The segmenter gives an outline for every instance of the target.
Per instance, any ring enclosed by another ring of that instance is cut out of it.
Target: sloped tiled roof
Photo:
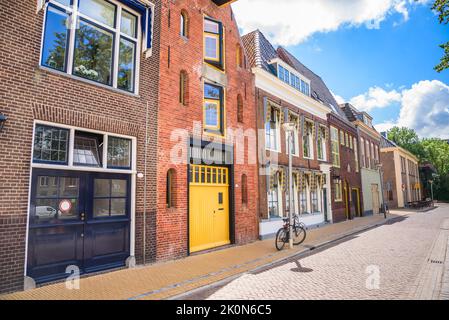
[[[398,147],[398,145],[384,136],[385,135],[381,135],[380,148],[387,148]]]
[[[341,111],[334,97],[322,79],[300,62],[300,61],[284,48],[280,47],[276,50],[270,42],[266,38],[260,30],[256,30],[243,36],[242,41],[251,67],[258,67],[275,75],[276,75],[276,70],[268,63],[272,60],[278,58],[282,60],[291,67],[307,78],[311,81],[311,97],[321,103],[332,109],[334,114],[335,114],[349,125],[353,126],[351,122],[346,119],[344,112]]]
[[[346,117],[349,121],[352,121],[361,120],[360,117],[360,113],[355,107],[348,103],[343,103],[345,104],[340,104],[339,106],[344,113],[345,113]]]
[[[277,53],[275,49],[271,44],[259,30],[256,30],[244,36],[243,35],[242,39],[248,58],[251,67],[259,67],[265,70],[275,74],[276,72],[271,66],[268,62],[278,57]]]
[[[339,107],[337,102],[335,98],[326,85],[322,78],[309,69],[287,50],[283,47],[279,47],[277,51],[280,58],[292,67],[311,81],[311,88],[312,98],[322,103],[328,107],[330,107],[334,114],[335,114],[348,125],[353,126],[353,124],[346,118],[345,114]]]

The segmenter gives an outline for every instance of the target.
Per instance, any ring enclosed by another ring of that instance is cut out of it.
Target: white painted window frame
[[[321,159],[317,153],[317,156],[318,160],[321,161],[326,161],[327,159],[327,146],[325,136],[321,138],[321,144],[323,155],[323,156]],[[326,130],[326,126],[319,124],[318,126],[318,130],[322,129]],[[319,139],[317,137],[317,143],[319,143]]]
[[[265,148],[267,151],[280,153],[281,151],[281,129],[280,120],[276,115],[276,127],[274,131],[276,135],[276,149],[272,148],[271,144],[271,140],[270,142],[270,146],[268,148],[267,144],[267,141],[265,141]],[[267,136],[267,121],[265,121],[265,140]],[[272,130],[270,127],[270,131]]]
[[[280,184],[280,180],[278,180],[277,183],[277,191],[278,209],[279,217],[283,218],[284,216],[283,206],[282,199],[283,201],[282,194],[282,189]],[[269,220],[273,219],[270,215],[269,209],[270,209],[269,201],[268,198],[271,191],[270,189],[270,185],[268,185],[267,188],[267,206],[268,218]],[[270,174],[270,178],[271,180],[271,175],[275,174],[276,172],[271,171]]]
[[[64,5],[54,0],[49,0],[44,7],[44,18],[41,35],[41,43],[39,61],[39,66],[52,72],[72,76],[80,80],[103,87],[112,88],[125,93],[139,95],[140,73],[140,65],[142,45],[142,39],[141,14],[130,8],[115,0],[107,0],[117,7],[116,16],[116,24],[115,28],[106,25],[78,11],[78,1],[73,1],[72,7]],[[112,85],[104,84],[78,76],[73,73],[73,64],[75,47],[76,27],[80,17],[96,24],[114,34],[114,40],[112,73]],[[43,51],[47,13],[47,9],[50,3],[70,13],[70,18],[69,20],[70,26],[68,30],[69,36],[69,43],[67,49],[67,71],[63,71],[55,70],[44,65],[42,60],[43,56]],[[119,54],[120,40],[122,37],[136,44],[135,53],[134,91],[129,91],[118,88],[117,85],[119,58]],[[121,32],[121,16],[122,9],[136,16],[137,20],[137,38],[134,38]],[[154,19],[154,9],[150,18]],[[148,34],[148,30],[145,32]]]
[[[295,149],[295,153],[292,153],[292,156],[297,157],[301,156],[300,155],[299,145],[299,141],[298,136],[299,138],[299,133],[298,128],[295,127],[293,134],[293,141]],[[288,132],[285,132],[286,150],[286,154],[288,155],[290,154],[290,150],[288,148]]]
[[[308,135],[309,145],[310,149],[309,152],[310,156],[308,157],[307,158],[304,154],[304,145],[303,145],[302,152],[303,159],[312,160],[314,160],[314,150],[313,131],[313,127],[310,135]],[[310,121],[306,119],[304,119],[304,126],[306,126],[307,121],[313,125],[314,125],[313,121]],[[303,144],[304,144],[304,136],[303,138]]]
[[[62,170],[84,171],[106,173],[111,173],[136,174],[136,155],[137,149],[136,147],[137,141],[135,137],[95,130],[88,129],[46,121],[36,120],[34,121],[33,136],[33,141],[32,159],[31,168],[40,168]],[[34,133],[36,125],[42,125],[69,130],[68,164],[38,163],[33,162],[34,154]],[[74,148],[75,132],[78,131],[91,133],[103,136],[103,142],[102,167],[92,167],[76,165],[73,163],[74,155]],[[108,144],[108,136],[131,140],[132,145],[131,148],[131,169],[118,169],[108,168],[107,160]]]

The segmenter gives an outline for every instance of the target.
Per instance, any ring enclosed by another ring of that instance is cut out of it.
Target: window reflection
[[[35,222],[41,223],[67,219],[73,219],[78,216],[79,190],[79,178],[67,177],[43,176],[38,176],[37,179],[36,194],[34,216]]]
[[[94,217],[99,218],[111,216],[125,216],[127,213],[128,181],[120,179],[95,179],[94,184],[94,190],[93,213]]]

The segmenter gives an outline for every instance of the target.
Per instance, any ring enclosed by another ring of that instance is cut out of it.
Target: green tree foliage
[[[404,127],[401,128],[397,127],[393,127],[388,133],[388,139],[394,142],[401,147],[409,151],[414,154],[422,161],[425,156],[424,152],[423,147],[417,134],[414,130]]]
[[[439,18],[439,22],[442,24],[446,24],[446,26],[449,22],[449,0],[435,0],[434,5],[433,3],[432,10],[433,10],[437,12]],[[436,72],[441,72],[444,70],[449,68],[449,42],[446,43],[439,46],[444,50],[444,55],[441,59],[440,63],[435,67]]]
[[[434,194],[436,199],[449,201],[449,145],[447,141],[438,138],[420,139],[416,132],[412,129],[404,127],[403,128],[395,127],[388,132],[388,139],[393,141],[399,146],[407,150],[419,158],[420,163],[429,162],[435,167],[438,176],[434,178]],[[429,179],[432,177],[426,177]]]
[[[438,173],[442,176],[449,174],[449,145],[446,141],[439,139],[434,138],[430,139],[423,139],[421,142],[424,152],[424,161],[428,161],[432,163],[436,169]]]

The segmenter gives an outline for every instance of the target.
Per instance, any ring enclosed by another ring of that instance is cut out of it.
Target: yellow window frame
[[[204,31],[204,40],[203,51],[204,59],[209,61],[218,62],[219,64],[220,60],[220,36],[219,34],[215,34]],[[213,38],[215,39],[216,47],[216,58],[214,57],[207,56],[206,49],[206,38]]]
[[[204,98],[203,107],[203,118],[204,128],[211,130],[218,131],[222,130],[221,129],[221,124],[220,126],[221,120],[220,122],[221,116],[221,103],[219,100],[209,99]],[[206,118],[206,105],[208,104],[212,104],[216,105],[217,109],[217,124],[218,125],[214,126],[207,125]]]

